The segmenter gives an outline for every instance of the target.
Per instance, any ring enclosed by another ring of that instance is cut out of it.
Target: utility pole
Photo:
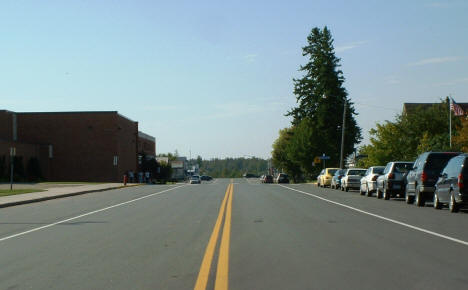
[[[343,169],[344,148],[345,132],[346,114],[346,105],[347,101],[345,98],[343,112],[342,129],[341,147],[340,160],[340,168]]]
[[[449,148],[452,148],[452,127],[451,122],[452,124],[452,117],[451,119],[452,114],[451,110],[452,106],[452,102],[451,93],[449,96]]]
[[[16,154],[16,149],[15,147],[11,147],[10,150],[10,190],[13,190],[13,182],[14,164],[14,158]]]

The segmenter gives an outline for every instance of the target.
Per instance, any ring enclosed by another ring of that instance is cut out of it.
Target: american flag
[[[456,103],[453,99],[454,98],[451,98],[450,109],[453,111],[455,116],[463,116],[465,112],[464,111],[461,107],[461,106]]]

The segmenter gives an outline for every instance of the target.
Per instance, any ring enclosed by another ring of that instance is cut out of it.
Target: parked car
[[[435,189],[435,185],[440,174],[451,158],[461,154],[458,152],[425,152],[420,155],[415,162],[412,170],[408,174],[406,178],[407,182],[405,190],[406,191],[406,195],[405,199],[408,204],[415,202],[417,206],[424,206],[426,200],[433,200],[433,196]]]
[[[201,184],[200,176],[196,175],[192,175],[194,176],[191,176],[189,180],[189,184]]]
[[[320,186],[320,181],[322,176],[325,172],[325,168],[324,170],[323,168],[317,177],[317,186],[320,187],[321,185]]]
[[[460,207],[468,207],[468,188],[464,185],[464,181],[468,179],[468,154],[462,154],[452,158],[443,170],[435,186],[435,190],[433,200],[433,207],[440,210],[445,204],[448,204],[450,212],[457,212]]]
[[[364,176],[361,180],[360,193],[362,195],[366,194],[370,198],[374,192],[376,192],[377,187],[376,183],[378,176],[382,175],[385,168],[385,166],[373,166],[368,168]]]
[[[203,175],[201,177],[200,175],[200,180],[209,181],[213,179],[211,176]]]
[[[333,189],[340,189],[341,185],[341,180],[344,175],[346,171],[346,169],[340,169],[336,171],[332,178],[330,187]]]
[[[262,182],[263,184],[264,180],[264,179],[266,175],[261,175],[259,179],[261,183]]]
[[[386,200],[390,199],[390,197],[394,197],[398,195],[402,197],[405,193],[406,176],[413,166],[413,162],[403,161],[395,161],[391,162],[388,162],[383,172],[383,174],[378,177],[376,181],[376,195],[379,199],[383,197]]]
[[[273,176],[271,175],[265,175],[264,180],[263,178],[263,183],[273,183]]]
[[[323,187],[330,186],[332,178],[336,171],[340,169],[338,168],[324,168],[326,169],[322,170],[321,174],[318,178],[317,182],[318,186]]]
[[[275,181],[277,183],[289,183],[289,179],[288,175],[283,173],[279,173],[276,178]]]
[[[360,187],[360,181],[366,172],[366,169],[358,168],[354,168],[350,169],[347,169],[344,175],[341,180],[341,190],[344,191],[349,191],[349,189],[359,189]]]

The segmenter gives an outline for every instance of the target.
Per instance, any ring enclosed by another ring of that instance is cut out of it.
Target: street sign
[[[314,158],[314,163],[316,164],[321,162],[321,157],[318,156]]]
[[[330,158],[330,156],[321,156],[320,159],[323,160],[329,160]]]

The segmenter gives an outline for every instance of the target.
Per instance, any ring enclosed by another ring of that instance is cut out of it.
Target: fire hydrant
[[[128,185],[127,184],[128,178],[126,174],[124,174],[123,179],[124,186]]]

